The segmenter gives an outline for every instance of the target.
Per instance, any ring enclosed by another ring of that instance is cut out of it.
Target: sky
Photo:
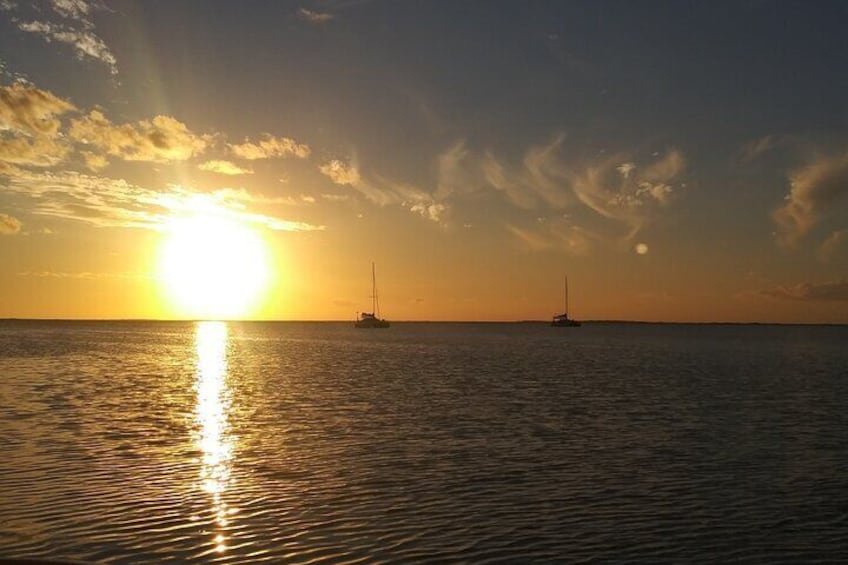
[[[346,320],[371,307],[371,262],[375,262],[381,314],[391,320],[545,320],[563,309],[563,278],[569,277],[569,314],[579,319],[719,322],[848,323],[848,44],[844,37],[846,2],[414,1],[196,1],[0,0],[0,317],[179,319],[217,315],[189,301],[191,293],[215,302],[215,291],[250,295],[221,316],[290,320]],[[254,254],[261,254],[260,282],[245,291],[228,277],[254,271]],[[212,216],[226,220],[184,242],[192,220]],[[186,250],[164,268],[163,258],[175,247]],[[182,298],[168,286],[181,276]]]

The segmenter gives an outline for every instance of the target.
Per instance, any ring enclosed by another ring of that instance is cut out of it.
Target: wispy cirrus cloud
[[[630,240],[645,227],[653,222],[672,201],[675,194],[683,185],[681,178],[686,165],[682,153],[674,148],[648,159],[637,159],[627,153],[590,161],[567,160],[562,149],[564,136],[557,136],[551,142],[530,147],[517,164],[497,158],[491,151],[473,152],[462,139],[452,144],[435,158],[436,176],[434,190],[426,190],[411,184],[393,181],[374,174],[364,175],[356,158],[348,160],[333,159],[320,165],[320,171],[337,185],[351,187],[379,206],[401,204],[412,212],[438,222],[451,210],[451,203],[480,192],[491,191],[504,196],[507,202],[523,210],[546,210],[558,213],[580,208],[625,227],[624,240]],[[573,220],[571,225],[543,235],[552,241],[547,246],[564,246],[575,251],[585,249],[590,241],[597,239],[589,229],[579,233]],[[537,229],[521,228],[510,222],[508,229],[519,238]],[[541,247],[525,238],[533,248]]]
[[[223,160],[209,160],[198,165],[199,170],[233,176],[251,174],[253,174],[253,171],[249,169],[243,168],[229,161]]]
[[[321,200],[332,202],[343,202],[349,200],[349,196],[346,194],[322,193],[320,196]]]
[[[22,223],[17,218],[0,212],[0,235],[12,235],[17,234],[21,231]]]
[[[96,272],[82,271],[78,272],[56,271],[23,271],[16,273],[18,277],[25,277],[46,278],[67,279],[97,280],[108,279],[148,279],[154,277],[150,273],[134,272]]]
[[[618,155],[589,165],[575,175],[571,180],[573,190],[580,202],[605,218],[616,220],[628,226],[630,230],[625,239],[631,239],[657,216],[659,209],[668,205],[675,190],[674,183],[678,180],[685,167],[685,160],[679,151],[671,150],[663,156],[641,166],[633,163],[628,156]]]
[[[40,36],[48,43],[55,42],[70,46],[78,59],[95,61],[106,66],[112,75],[117,75],[118,71],[116,58],[104,41],[96,33],[92,16],[95,11],[106,9],[103,4],[95,1],[77,0],[52,0],[46,3],[51,12],[33,11],[29,5],[25,6],[6,1],[0,4],[0,10],[14,13],[13,20],[20,31]],[[39,19],[31,19],[30,15],[37,16]]]
[[[151,120],[142,120],[135,123],[113,124],[100,110],[94,110],[81,118],[72,120],[68,134],[75,142],[101,150],[111,156],[128,161],[147,161],[152,162],[183,161],[204,152],[211,140],[211,135],[198,135],[190,131],[187,126],[173,117],[161,115],[155,117]]]
[[[324,230],[323,226],[285,219],[255,211],[251,207],[262,202],[262,197],[256,197],[243,190],[224,189],[210,192],[199,192],[176,186],[160,191],[134,185],[124,180],[84,174],[69,171],[55,172],[35,172],[22,170],[7,179],[5,191],[31,198],[31,213],[46,216],[83,222],[100,227],[122,227],[158,230],[175,215],[216,214],[241,222],[281,231],[307,231]]]
[[[843,250],[848,249],[848,229],[840,229],[832,232],[821,244],[818,251],[818,258],[824,261],[829,261]]]
[[[540,251],[551,249],[563,251],[571,255],[586,255],[600,239],[597,235],[564,219],[545,222],[541,225],[530,227],[521,227],[509,224],[505,227],[528,251]]]
[[[772,289],[759,290],[759,294],[769,297],[788,300],[807,301],[848,301],[848,280],[841,280],[832,282],[819,283],[803,282],[794,286],[782,286]]]
[[[848,200],[848,153],[840,155],[817,158],[812,162],[790,174],[789,181],[790,189],[784,200],[785,204],[773,212],[772,216],[779,229],[778,239],[781,244],[793,246],[799,243],[820,221],[824,216],[832,214],[837,209]]]
[[[10,163],[4,161],[0,158],[0,176],[5,176],[16,175],[21,173],[21,169]]]
[[[301,7],[297,12],[299,18],[311,24],[319,25],[324,24],[335,19],[336,17],[333,13],[316,11]]]
[[[102,39],[90,31],[75,28],[70,26],[60,25],[42,21],[21,22],[18,27],[22,31],[36,34],[41,36],[48,42],[54,41],[72,46],[79,60],[92,59],[106,65],[112,75],[117,75],[118,71],[116,59]]]
[[[276,137],[266,133],[259,141],[253,142],[246,138],[243,143],[237,144],[229,144],[230,151],[238,157],[248,160],[253,160],[266,159],[278,157],[294,157],[304,159],[310,156],[311,150],[309,146],[305,144],[299,143],[290,138],[284,137]]]
[[[739,158],[742,163],[749,163],[772,150],[782,143],[782,138],[774,135],[768,135],[753,140],[743,145],[739,152]]]
[[[648,159],[637,159],[632,154],[621,153],[613,156],[590,160],[567,159],[563,147],[565,137],[560,135],[548,143],[529,147],[518,164],[499,159],[492,151],[473,152],[461,141],[451,146],[437,158],[438,179],[436,195],[440,198],[451,198],[481,191],[493,191],[503,195],[509,203],[523,210],[546,210],[559,213],[570,210],[584,210],[623,226],[627,229],[624,239],[630,240],[645,227],[657,219],[670,204],[677,190],[683,186],[681,178],[685,168],[685,158],[676,148]],[[533,247],[540,247],[520,235],[535,231],[511,225],[507,227],[518,237],[527,241]],[[585,239],[573,246],[580,249]]]
[[[333,159],[319,166],[320,172],[329,178],[334,184],[351,187],[362,195],[368,200],[380,206],[399,205],[413,213],[440,224],[449,208],[444,202],[438,201],[427,192],[407,183],[396,182],[380,176],[374,175],[366,179],[361,174],[356,157],[348,161]],[[329,195],[323,195],[324,199],[340,200],[340,198]]]
[[[88,2],[85,0],[52,0],[50,3],[54,11],[66,18],[79,21],[89,26],[93,26],[88,18],[95,6],[93,2]]]

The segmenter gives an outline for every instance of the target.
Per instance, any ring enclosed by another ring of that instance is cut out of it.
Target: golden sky
[[[563,276],[569,276],[571,315],[580,319],[848,323],[848,149],[845,81],[830,80],[848,49],[824,13],[813,39],[772,13],[741,6],[734,24],[704,5],[673,14],[577,4],[489,10],[484,3],[458,7],[329,2],[309,4],[194,2],[171,4],[46,1],[32,5],[5,1],[0,7],[0,317],[71,318],[218,318],[346,320],[371,307],[371,263],[375,261],[382,314],[390,320],[543,320],[562,310]],[[681,17],[698,17],[725,35],[721,46],[707,34],[674,31]],[[775,57],[774,45],[799,48],[797,57]]]

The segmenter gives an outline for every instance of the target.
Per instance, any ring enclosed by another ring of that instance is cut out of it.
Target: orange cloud
[[[152,229],[160,229],[164,222],[175,214],[196,212],[200,209],[212,209],[237,221],[262,226],[268,229],[286,231],[306,231],[323,230],[324,227],[293,220],[284,219],[250,210],[248,204],[266,204],[264,198],[252,195],[243,190],[236,191],[228,189],[207,193],[201,193],[174,186],[165,191],[155,190],[132,184],[124,180],[70,172],[36,172],[21,170],[17,174],[9,176],[4,190],[30,197],[32,202],[31,214],[75,220],[102,227],[122,227]]]
[[[241,158],[249,160],[253,160],[292,156],[299,158],[307,158],[311,154],[311,150],[308,145],[299,143],[290,138],[280,137],[275,137],[269,134],[265,134],[261,140],[256,143],[254,143],[247,139],[241,144],[230,144],[229,147],[233,154]]]
[[[6,214],[0,213],[0,235],[13,235],[19,233],[22,225],[18,219]]]
[[[348,164],[340,160],[332,160],[321,165],[319,169],[321,173],[330,178],[334,184],[356,186],[361,182],[361,177],[358,168],[355,164]]]
[[[48,167],[53,166],[61,162],[69,151],[69,147],[53,138],[42,136],[32,138],[20,136],[4,139],[0,138],[0,162],[25,166]]]
[[[54,136],[59,130],[61,123],[58,117],[68,112],[76,110],[75,106],[69,102],[56,96],[50,92],[19,82],[8,86],[0,87],[0,130],[7,129],[30,135]]]
[[[210,160],[198,165],[199,170],[234,176],[236,175],[253,174],[252,170],[243,168],[229,161],[223,160]]]
[[[152,162],[183,161],[203,152],[210,142],[210,136],[202,136],[192,133],[186,125],[172,117],[160,115],[150,120],[142,120],[134,124],[113,124],[99,110],[94,110],[82,118],[73,120],[69,132],[70,137],[80,143],[98,148],[109,155],[129,161],[147,161]]]

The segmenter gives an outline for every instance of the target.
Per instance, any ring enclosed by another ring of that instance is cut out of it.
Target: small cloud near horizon
[[[848,301],[848,280],[842,280],[833,282],[819,283],[803,282],[793,286],[780,286],[776,288],[760,290],[757,294],[779,299],[801,301]]]

